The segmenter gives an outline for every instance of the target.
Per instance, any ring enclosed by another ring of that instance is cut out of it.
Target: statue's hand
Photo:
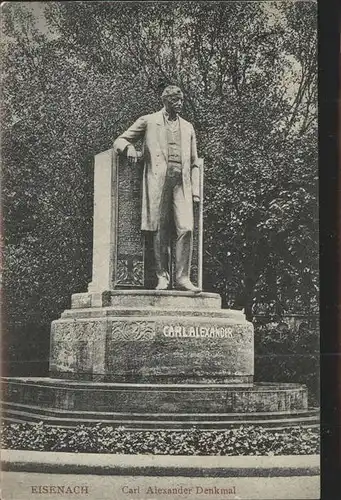
[[[193,196],[193,200],[195,203],[199,203],[200,201],[200,197],[198,196]]]
[[[136,164],[137,160],[137,153],[134,146],[133,145],[129,145],[127,149],[127,159],[129,164],[132,165]]]

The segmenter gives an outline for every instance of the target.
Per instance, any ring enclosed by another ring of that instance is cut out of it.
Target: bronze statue
[[[143,152],[144,164],[142,198],[142,215],[141,230],[153,232],[153,244],[158,282],[156,287],[157,291],[168,289],[170,282],[170,264],[171,228],[173,223],[176,231],[175,242],[175,289],[197,292],[201,290],[190,282],[190,273],[192,253],[193,225],[193,202],[200,202],[199,183],[194,181],[200,177],[195,170],[199,168],[195,133],[193,125],[179,116],[183,103],[183,94],[178,86],[169,86],[162,92],[163,109],[155,113],[140,117],[134,124],[118,137],[113,145],[119,153],[126,153],[128,161],[131,165],[135,165],[137,161],[137,153],[133,144],[139,139],[143,138]]]

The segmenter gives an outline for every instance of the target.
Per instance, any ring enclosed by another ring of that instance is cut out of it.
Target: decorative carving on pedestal
[[[112,341],[140,341],[153,340],[156,334],[154,322],[139,321],[133,322],[122,322],[118,321],[112,323]]]
[[[144,282],[144,265],[142,261],[138,257],[134,258],[134,257],[129,256],[125,258],[120,257],[117,259],[116,272],[116,287],[125,286],[141,287]]]

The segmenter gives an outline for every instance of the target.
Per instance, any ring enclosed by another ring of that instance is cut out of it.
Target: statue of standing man
[[[135,123],[116,139],[114,146],[118,153],[126,153],[129,164],[135,165],[137,161],[137,155],[134,144],[138,139],[143,139],[143,153],[144,162],[142,200],[142,214],[141,231],[153,231],[153,245],[156,268],[157,282],[156,290],[166,290],[170,283],[170,260],[172,240],[172,226],[175,226],[175,289],[197,292],[201,290],[190,282],[190,275],[193,241],[193,202],[200,202],[199,183],[192,180],[199,179],[199,164],[197,155],[196,138],[193,125],[179,116],[183,103],[183,94],[180,88],[176,86],[169,86],[162,92],[163,109],[157,112],[140,117]]]

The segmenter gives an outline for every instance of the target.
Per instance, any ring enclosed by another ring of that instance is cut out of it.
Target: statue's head
[[[176,86],[172,85],[166,87],[163,92],[161,97],[164,105],[168,113],[180,113],[182,109],[183,103],[183,94],[180,88]]]

